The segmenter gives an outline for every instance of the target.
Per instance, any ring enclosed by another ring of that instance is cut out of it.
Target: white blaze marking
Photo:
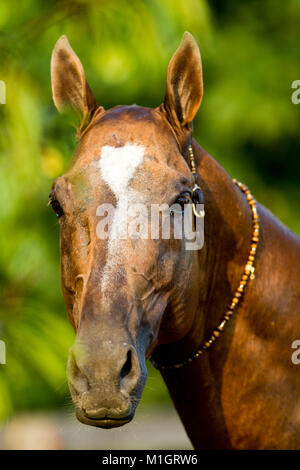
[[[110,279],[116,276],[117,267],[121,265],[122,254],[124,253],[124,246],[120,246],[121,241],[118,237],[118,228],[122,223],[124,203],[130,203],[131,200],[138,197],[138,193],[130,188],[129,184],[133,177],[138,167],[142,163],[144,156],[144,147],[137,145],[127,144],[121,147],[106,146],[102,147],[101,156],[96,166],[100,169],[102,177],[114,194],[117,200],[117,205],[114,216],[108,245],[107,262],[104,268],[102,283],[102,291],[103,293],[110,284]]]
[[[98,163],[103,178],[115,195],[117,199],[121,198],[122,196],[126,196],[128,185],[136,170],[143,160],[144,154],[144,147],[136,145],[125,144],[125,146],[116,148],[111,146],[105,146],[102,148],[101,157]]]

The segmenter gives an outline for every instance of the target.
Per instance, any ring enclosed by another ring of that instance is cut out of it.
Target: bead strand
[[[194,155],[193,150],[191,144],[188,148],[188,150],[190,161],[191,171],[195,177],[196,173],[197,174],[195,163]]]

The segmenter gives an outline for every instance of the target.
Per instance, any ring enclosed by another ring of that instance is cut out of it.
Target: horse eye
[[[174,215],[176,214],[174,213],[178,213],[182,214],[184,210],[186,204],[188,204],[192,203],[192,196],[190,192],[186,191],[180,194],[180,195],[172,206],[171,209],[171,214]],[[181,206],[181,210],[176,210],[173,206],[175,205],[179,205]]]
[[[181,205],[182,209],[184,209],[185,204],[189,204],[192,203],[192,197],[190,193],[188,192],[183,192],[185,193],[181,193],[179,197],[177,198],[176,203]]]
[[[51,198],[50,199],[50,204],[56,215],[59,218],[64,215],[64,212],[60,204],[57,199]]]

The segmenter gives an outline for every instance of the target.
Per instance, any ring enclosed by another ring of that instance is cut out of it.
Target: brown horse
[[[70,320],[77,334],[68,362],[68,380],[78,419],[87,424],[107,428],[123,425],[132,419],[146,380],[146,359],[150,357],[158,364],[180,417],[195,448],[242,449],[300,449],[300,368],[291,361],[293,340],[300,339],[300,240],[262,206],[257,204],[246,189],[242,192],[226,172],[192,137],[192,121],[199,108],[203,93],[201,60],[197,45],[189,32],[185,34],[168,67],[166,95],[163,105],[155,109],[133,106],[119,106],[106,111],[98,105],[87,83],[82,65],[64,35],[57,43],[52,54],[51,73],[54,102],[60,112],[69,106],[79,112],[82,121],[78,131],[78,145],[70,169],[54,182],[50,198],[61,225],[61,272],[62,288]],[[118,229],[123,213],[121,204],[124,199],[147,205],[176,202],[182,207],[193,198],[194,179],[188,157],[188,148],[193,149],[196,170],[205,198],[205,242],[202,250],[187,250],[183,239],[176,239],[171,231],[170,239],[135,238],[99,237],[97,232],[103,203],[116,207],[112,220],[111,230]]]

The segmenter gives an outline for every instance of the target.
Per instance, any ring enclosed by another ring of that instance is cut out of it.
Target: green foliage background
[[[0,222],[0,336],[7,344],[7,365],[0,366],[0,421],[16,410],[64,406],[69,400],[65,376],[67,352],[74,339],[71,327],[67,321],[59,284],[58,224],[47,205],[52,180],[62,173],[75,149],[74,133],[65,117],[58,115],[52,103],[49,70],[51,51],[59,36],[66,33],[72,46],[82,60],[90,84],[99,102],[107,108],[120,104],[159,105],[164,98],[166,69],[171,56],[179,44],[183,32],[188,29],[199,43],[203,61],[205,92],[203,103],[194,124],[196,138],[231,174],[249,185],[253,193],[296,233],[300,234],[300,223],[298,215],[300,166],[298,160],[300,146],[299,131],[300,106],[291,103],[292,82],[300,78],[300,51],[299,44],[300,0],[235,2],[228,0],[222,2],[199,0],[65,0],[59,1],[23,0],[12,2],[0,0],[0,79],[6,82],[7,104],[0,106],[0,183],[1,199]],[[167,395],[158,375],[150,368],[150,379],[144,395],[144,402],[168,400]]]

